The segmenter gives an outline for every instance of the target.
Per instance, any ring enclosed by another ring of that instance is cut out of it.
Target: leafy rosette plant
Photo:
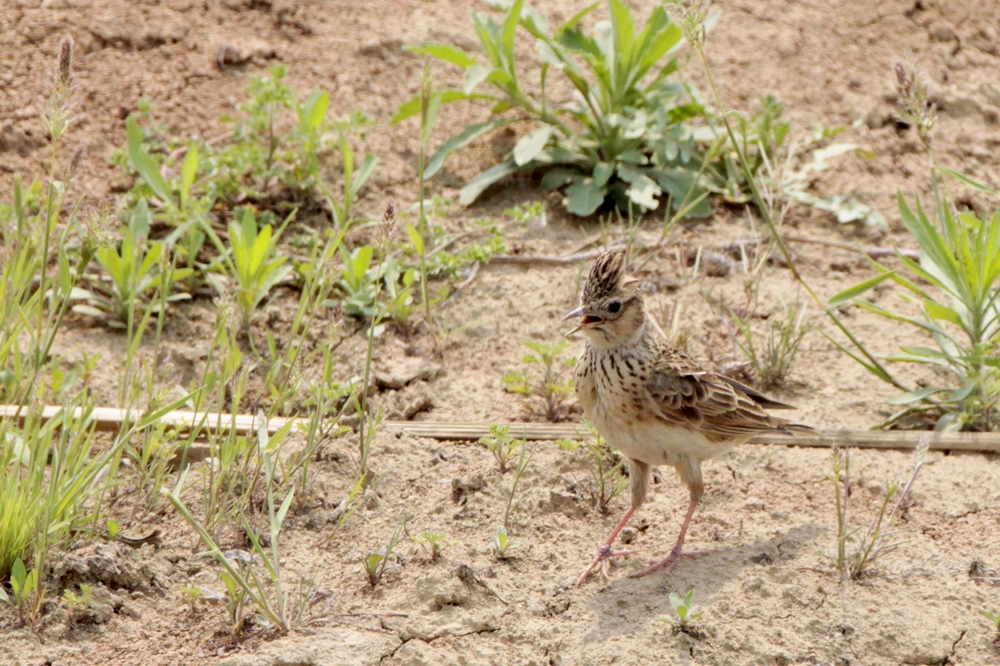
[[[1000,287],[1000,210],[980,218],[970,212],[955,212],[950,201],[938,197],[936,208],[938,225],[930,219],[918,200],[913,211],[900,193],[898,202],[901,219],[920,246],[920,261],[915,261],[896,251],[902,270],[892,270],[872,260],[879,274],[834,296],[827,307],[834,308],[851,301],[868,311],[926,332],[936,346],[902,346],[898,354],[885,357],[886,361],[928,364],[941,368],[941,383],[906,391],[890,399],[889,403],[905,407],[890,422],[915,411],[933,411],[940,415],[935,425],[938,430],[993,429],[996,419],[998,372],[1000,361],[994,349],[1000,340]],[[859,297],[888,278],[905,289],[905,295],[920,304],[920,316],[909,316]],[[878,377],[900,388],[905,388],[881,367],[841,347]]]
[[[680,64],[673,55],[684,41],[682,30],[659,5],[640,28],[623,0],[607,0],[611,20],[598,21],[588,34],[579,25],[601,2],[592,3],[551,33],[546,18],[524,2],[495,0],[491,6],[506,13],[501,23],[485,12],[473,12],[472,19],[487,64],[457,46],[427,42],[409,49],[464,69],[464,88],[437,91],[433,105],[435,114],[439,105],[466,99],[492,102],[491,119],[469,126],[442,144],[425,166],[424,178],[434,176],[449,155],[479,137],[512,123],[528,123],[533,127],[520,138],[506,160],[473,178],[460,192],[460,202],[470,205],[487,187],[518,171],[544,171],[543,187],[564,188],[566,209],[579,216],[591,215],[610,199],[621,211],[655,210],[665,196],[673,209],[694,217],[708,215],[707,191],[702,185],[704,156],[699,145],[715,138],[708,127],[694,127],[687,122],[706,113],[688,86],[673,77]],[[523,87],[514,41],[519,27],[534,38],[542,61],[536,93]],[[573,94],[570,99],[553,99],[549,77],[554,72],[570,84]],[[418,96],[403,104],[394,118],[394,123],[422,112]]]

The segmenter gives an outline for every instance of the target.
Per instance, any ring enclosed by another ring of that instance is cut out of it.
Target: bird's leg
[[[581,573],[576,582],[576,586],[580,585],[590,576],[594,569],[600,566],[603,578],[608,578],[608,571],[609,559],[613,557],[627,556],[640,551],[636,550],[620,551],[616,552],[611,549],[619,534],[625,526],[637,508],[633,504],[627,511],[599,550],[597,555],[588,567]]]
[[[673,548],[668,556],[662,560],[651,562],[649,567],[648,567],[629,576],[634,578],[641,577],[659,570],[664,570],[668,572],[677,564],[681,557],[696,557],[707,554],[710,551],[682,551],[682,546],[690,523],[694,513],[700,500],[693,498],[690,503],[678,537]]]

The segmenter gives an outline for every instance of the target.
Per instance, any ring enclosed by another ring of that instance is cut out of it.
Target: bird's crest
[[[609,296],[621,287],[625,277],[625,256],[624,252],[616,250],[606,252],[599,256],[592,267],[583,291],[582,298],[582,303],[591,303]]]

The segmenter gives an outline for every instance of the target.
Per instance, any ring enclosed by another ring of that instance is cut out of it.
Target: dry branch
[[[946,433],[918,431],[882,431],[822,430],[812,434],[783,435],[779,433],[758,435],[751,439],[750,443],[829,448],[836,446],[845,447],[913,450],[919,445],[921,438],[927,436],[930,450],[947,450],[1000,452],[1000,433]],[[477,440],[490,435],[489,422],[386,421],[384,427],[393,432],[401,432],[411,436],[447,440]],[[205,432],[225,432],[234,426],[239,434],[253,432],[254,415],[209,414],[178,410],[165,415],[162,421],[182,431],[189,431],[195,427]],[[571,423],[528,423],[509,422],[511,436],[531,440],[587,439],[593,436],[582,425]],[[111,408],[94,408],[90,416],[100,431],[117,431],[125,421],[133,422],[142,416],[142,411]],[[306,419],[294,417],[274,417],[268,420],[268,429],[272,434],[292,421],[305,427]],[[0,406],[0,419],[15,417],[19,413],[16,405]],[[53,419],[62,408],[55,406],[43,407],[42,420]],[[24,418],[23,408],[20,418]]]

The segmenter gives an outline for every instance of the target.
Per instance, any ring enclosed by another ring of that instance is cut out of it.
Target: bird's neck
[[[599,351],[610,351],[615,349],[628,350],[642,345],[652,339],[654,333],[647,315],[643,313],[637,325],[610,331],[595,329],[587,332],[588,345]]]

